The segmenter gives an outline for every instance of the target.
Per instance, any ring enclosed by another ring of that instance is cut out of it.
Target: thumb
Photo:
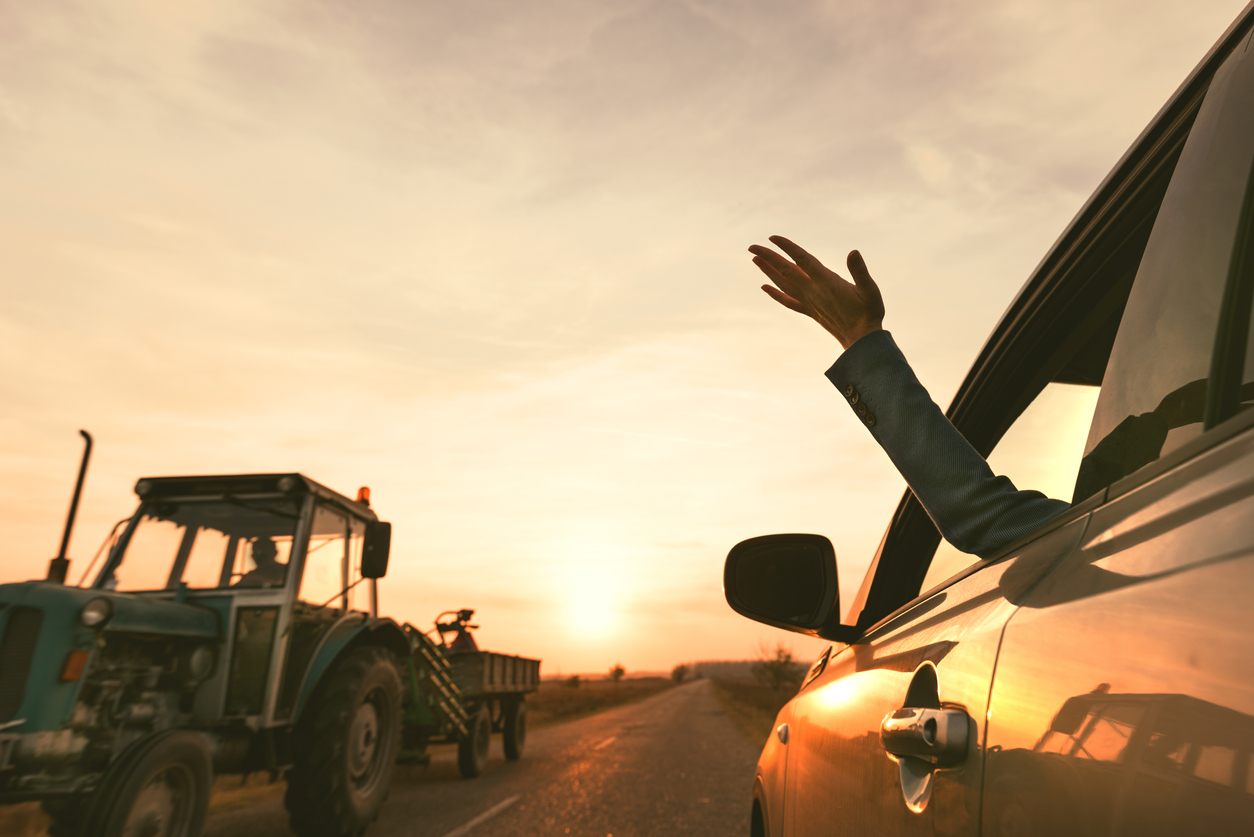
[[[854,282],[867,304],[882,315],[884,308],[881,292],[871,276],[859,251],[855,249],[848,254],[847,265]]]

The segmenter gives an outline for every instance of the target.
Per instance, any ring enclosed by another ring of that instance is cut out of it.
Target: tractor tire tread
[[[390,724],[395,740],[391,745],[394,751],[400,739],[400,680],[394,660],[385,648],[366,645],[350,651],[328,674],[312,696],[297,725],[293,738],[293,766],[288,772],[288,786],[285,796],[291,830],[300,837],[358,837],[378,815],[378,806],[369,818],[362,818],[348,800],[343,766],[346,760],[347,725],[351,723],[364,682],[380,664],[390,667],[395,681],[395,712]],[[383,769],[390,771],[395,752]],[[381,796],[386,799],[386,787]]]

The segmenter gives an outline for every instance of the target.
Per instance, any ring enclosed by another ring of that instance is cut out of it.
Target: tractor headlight
[[[213,672],[215,657],[213,650],[208,645],[202,645],[195,648],[187,658],[187,670],[191,680],[197,682],[205,679]]]
[[[87,602],[80,611],[79,620],[82,625],[91,628],[102,627],[113,615],[113,606],[109,599],[102,597],[97,597]]]

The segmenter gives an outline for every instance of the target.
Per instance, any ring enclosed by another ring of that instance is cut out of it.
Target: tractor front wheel
[[[80,825],[81,833],[93,837],[129,837],[134,834],[149,837],[199,837],[208,808],[213,776],[209,743],[203,735],[187,731],[172,731],[153,735],[135,744],[112,765],[90,800]],[[59,833],[67,833],[68,820],[62,818],[55,829]]]
[[[401,684],[395,663],[386,649],[369,646],[351,651],[322,679],[301,715],[293,735],[293,766],[288,774],[288,788],[285,798],[291,830],[302,837],[350,837],[361,834],[377,817],[387,794],[399,747],[401,731]]]

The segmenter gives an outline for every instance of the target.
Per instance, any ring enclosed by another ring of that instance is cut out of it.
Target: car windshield
[[[194,589],[237,587],[279,587],[285,583],[299,509],[296,500],[250,500],[229,498],[205,501],[146,503],[138,510],[139,519],[127,543],[121,559],[109,567],[97,586],[122,591],[146,591],[175,589],[180,581]]]

